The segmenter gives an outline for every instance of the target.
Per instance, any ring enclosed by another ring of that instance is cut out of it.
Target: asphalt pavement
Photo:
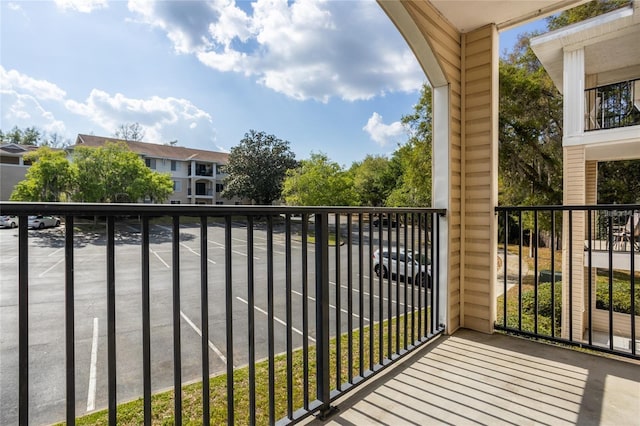
[[[39,425],[63,420],[65,413],[65,291],[64,227],[29,231],[29,364],[30,424]],[[74,254],[75,354],[76,412],[77,416],[106,407],[108,402],[107,373],[107,341],[106,242],[104,229],[91,225],[79,227],[75,235]],[[225,243],[225,228],[218,224],[208,226],[207,250],[209,314],[209,368],[212,375],[224,372],[230,359],[237,368],[248,363],[248,266],[247,231],[243,224],[235,224],[232,230],[231,258],[233,354],[227,352]],[[116,315],[117,395],[120,402],[135,399],[142,395],[142,256],[140,226],[134,222],[122,222],[116,228]],[[172,235],[170,226],[157,224],[152,226],[150,240],[151,371],[153,392],[173,387],[173,274]],[[17,424],[18,396],[18,256],[18,229],[0,229],[0,425]],[[181,226],[179,247],[181,372],[183,383],[199,380],[201,376],[201,247],[199,226]],[[267,357],[267,294],[268,258],[266,229],[259,227],[254,232],[253,254],[255,301],[256,360]],[[284,231],[279,227],[273,234],[273,266],[275,334],[276,353],[286,351],[286,245]],[[343,332],[347,329],[348,243],[338,248],[330,248],[331,335],[335,334],[337,320]],[[299,236],[291,241],[291,267],[293,348],[302,346],[302,307],[303,303],[302,246]],[[310,244],[307,278],[310,327],[308,338],[311,346],[315,343],[315,289],[314,250]],[[372,319],[368,310],[369,297],[377,298],[377,278],[373,293],[369,292],[369,246],[366,238],[362,248],[362,277],[365,284],[363,321],[366,327]],[[359,277],[359,246],[356,238],[352,243],[352,285],[357,289]],[[354,291],[352,311],[354,328],[359,326],[358,292]],[[336,289],[339,284],[342,303],[340,313],[336,313]],[[340,259],[340,275],[336,274],[336,256]],[[392,303],[404,309],[403,300]]]

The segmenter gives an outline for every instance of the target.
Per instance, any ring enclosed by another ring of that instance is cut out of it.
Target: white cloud
[[[70,10],[79,12],[84,13],[90,13],[95,10],[109,7],[108,6],[108,0],[55,0],[56,6],[61,9],[66,10]]]
[[[57,133],[64,137],[74,138],[76,134],[66,134],[71,130],[67,124],[56,117],[65,117],[65,120],[81,127],[76,130],[78,134],[92,131],[105,135],[112,135],[121,124],[138,122],[145,130],[145,140],[153,142],[163,142],[177,139],[181,145],[211,149],[211,143],[215,141],[215,132],[211,115],[192,104],[189,100],[172,97],[163,98],[156,96],[145,99],[132,98],[120,93],[113,95],[98,89],[93,89],[85,101],[81,102],[68,98],[65,91],[53,83],[35,79],[16,70],[7,71],[0,65],[0,120],[7,129],[17,126],[21,128],[34,126],[48,133]],[[99,127],[94,129],[87,121]]]
[[[56,85],[45,80],[38,80],[30,77],[15,70],[6,70],[0,64],[0,89],[5,91],[12,90],[19,92],[30,92],[35,98],[43,100],[61,100],[66,96],[66,92]]]
[[[378,5],[372,1],[352,1],[298,0],[290,3],[286,0],[257,0],[251,3],[252,14],[247,13],[232,0],[212,0],[205,2],[176,2],[129,0],[129,8],[142,22],[164,31],[178,53],[195,55],[204,65],[222,72],[234,72],[254,77],[257,82],[273,90],[299,100],[314,99],[325,103],[334,97],[350,101],[365,100],[390,92],[419,90],[424,80],[424,75],[405,42]]]
[[[192,146],[216,140],[211,115],[197,107],[187,100],[170,97],[162,98],[156,96],[146,99],[139,99],[129,98],[119,93],[112,95],[102,90],[94,89],[83,103],[68,99],[65,103],[66,108],[73,113],[86,117],[92,122],[100,127],[105,134],[112,135],[121,124],[137,122],[145,129],[145,141],[156,142],[164,142],[177,139],[186,146]]]
[[[364,131],[369,134],[370,138],[382,147],[383,147],[393,142],[398,142],[407,135],[407,131],[401,122],[397,121],[390,124],[384,124],[382,116],[376,112],[374,112],[367,122],[367,123],[363,128]]]
[[[53,112],[45,108],[41,102],[33,96],[29,94],[19,93],[14,90],[8,90],[4,88],[0,90],[0,101],[2,114],[1,121],[5,123],[11,123],[10,127],[17,126],[20,128],[34,126],[49,133],[56,133],[63,134],[67,131],[64,123],[56,118]]]

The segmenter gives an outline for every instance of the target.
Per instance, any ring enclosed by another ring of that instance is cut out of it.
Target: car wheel
[[[39,229],[43,229],[44,227],[44,223],[41,222],[38,227]]]
[[[16,227],[16,223],[14,222],[10,222],[10,228],[12,228],[12,229]]]
[[[420,273],[415,276],[414,283],[418,283],[423,287],[425,287],[425,284],[429,289],[430,287],[430,281],[427,275],[423,273]]]
[[[384,266],[382,266],[382,277],[384,278],[388,278],[388,271],[386,267]]]
[[[56,220],[55,227],[61,226],[60,225],[60,220]]]

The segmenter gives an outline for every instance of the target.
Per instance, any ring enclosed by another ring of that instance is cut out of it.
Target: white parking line
[[[170,269],[170,266],[162,259],[158,253],[150,248],[150,252],[156,256],[166,267],[166,268]]]
[[[181,247],[182,246],[188,250],[195,255],[199,257],[200,257],[200,253],[199,253],[192,249],[190,247],[183,243],[180,243]],[[211,259],[207,259],[207,260],[209,263],[216,264],[216,262]]]
[[[95,408],[96,386],[96,370],[97,362],[98,340],[98,319],[99,318],[95,317],[93,323],[93,333],[91,355],[89,378],[88,394],[87,399],[87,412],[93,411]]]
[[[54,251],[48,255],[50,257],[58,253],[63,250],[64,250],[64,247],[62,247]]]
[[[292,289],[292,293],[297,294],[295,295],[304,296],[300,293]],[[306,297],[312,301],[313,301],[317,300],[312,296],[308,296]],[[344,313],[348,315],[348,311],[342,308],[341,307],[341,312]],[[335,310],[337,308],[333,305],[329,303],[329,307]],[[352,316],[359,318],[359,315],[353,312],[352,311]],[[369,319],[367,317],[363,317],[363,320],[369,322]]]
[[[208,241],[209,243],[214,244],[218,246],[223,249],[226,247],[225,244],[220,243],[215,241],[209,240]],[[245,253],[243,253],[235,250],[231,250],[232,252],[232,253],[240,255],[245,257],[249,256]],[[254,256],[254,260],[259,260],[259,258]]]
[[[62,258],[59,260],[53,265],[52,266],[41,273],[39,275],[40,279],[42,277],[56,267],[66,259]]]
[[[287,323],[278,318],[274,316],[274,320],[282,325],[286,327]],[[268,316],[268,312],[267,312],[260,308],[254,305],[254,309]],[[304,337],[304,335],[301,331],[294,327],[291,327],[292,331],[293,331],[300,335]],[[247,301],[238,296],[236,298],[242,302],[248,305]],[[309,339],[312,343],[316,341],[313,337],[309,336],[308,337],[308,341]]]
[[[202,337],[202,333],[200,329],[186,316],[182,310],[180,312],[181,317],[189,324],[200,337]],[[218,356],[225,364],[227,363],[227,359],[226,358],[218,348],[209,340],[208,341],[208,345]]]

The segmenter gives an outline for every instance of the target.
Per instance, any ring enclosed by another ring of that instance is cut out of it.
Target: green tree
[[[628,160],[622,161],[603,162],[598,163],[598,203],[607,204],[611,204],[615,203],[622,204],[631,204],[640,203],[640,160]]]
[[[563,11],[562,13],[546,18],[548,30],[552,31],[566,26],[575,23],[603,14],[632,3],[628,0],[597,0]]]
[[[338,205],[344,206],[357,204],[357,196],[353,186],[353,178],[349,172],[343,170],[338,163],[330,161],[326,155],[321,153],[317,154],[312,153],[309,160],[302,160],[297,168],[288,170],[283,185],[283,197],[287,205],[317,206]]]
[[[23,130],[14,125],[11,131],[4,133],[0,131],[0,142],[5,143],[10,143],[26,145],[40,145],[42,136],[39,130],[35,126],[28,127]]]
[[[238,197],[251,200],[255,204],[269,205],[281,197],[282,185],[287,171],[297,166],[294,153],[289,148],[290,143],[280,139],[273,135],[269,135],[264,132],[257,132],[251,129],[244,137],[237,146],[232,148],[225,169],[228,175],[225,181],[225,189],[221,195],[226,198]]]
[[[24,159],[33,163],[26,173],[25,179],[18,183],[11,195],[10,199],[13,201],[29,201],[50,202],[67,201],[76,181],[76,175],[74,167],[67,160],[65,151],[55,151],[47,147],[41,147],[35,151],[25,154]]]
[[[107,143],[103,146],[98,148],[85,147],[79,146],[74,149],[73,161],[77,171],[79,183],[74,197],[77,201],[105,203],[127,201],[135,201],[148,198],[155,202],[164,202],[173,191],[173,183],[169,174],[163,174],[150,170],[139,156],[128,148],[126,144],[121,143]]]
[[[121,139],[127,141],[143,141],[145,134],[144,128],[137,122],[134,123],[128,123],[122,124],[115,130],[114,135],[116,138]]]
[[[423,207],[431,205],[432,178],[432,91],[428,85],[424,83],[418,103],[414,107],[413,113],[402,117],[402,123],[410,130],[410,137],[407,143],[396,150],[393,155],[390,165],[390,174],[395,175],[398,183],[386,200],[386,206],[400,206]]]
[[[562,204],[562,98],[550,78],[529,47],[529,38],[521,37],[513,53],[500,62],[499,76],[500,92],[499,135],[499,171],[504,187],[500,188],[500,203],[532,205]]]
[[[377,156],[367,155],[362,162],[355,162],[351,167],[350,171],[353,176],[353,183],[354,189],[358,197],[360,205],[369,206],[384,206],[387,198],[395,186],[397,181],[397,177],[391,168],[389,159],[383,156]]]

